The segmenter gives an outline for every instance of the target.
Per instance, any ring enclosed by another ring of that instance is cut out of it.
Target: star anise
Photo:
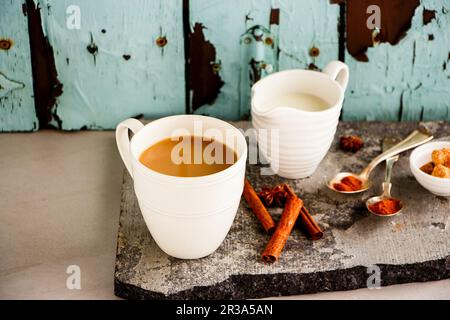
[[[356,136],[344,136],[340,138],[340,147],[345,151],[350,151],[355,152],[359,150],[363,147],[364,143],[362,139],[360,137]]]
[[[273,188],[264,187],[261,189],[263,190],[258,193],[258,195],[264,204],[269,207],[272,206],[280,207],[284,207],[284,204],[288,195],[288,194],[284,186],[285,185],[279,185]]]

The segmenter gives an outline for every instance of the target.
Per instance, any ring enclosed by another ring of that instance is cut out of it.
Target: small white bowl
[[[431,161],[431,153],[435,150],[439,150],[445,148],[450,148],[450,141],[437,141],[435,142],[427,143],[415,149],[412,153],[410,157],[410,168],[414,176],[419,183],[426,189],[435,194],[439,196],[450,197],[450,179],[435,177],[425,173],[419,168],[423,165]]]

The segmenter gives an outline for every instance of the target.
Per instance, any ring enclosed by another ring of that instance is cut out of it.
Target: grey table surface
[[[114,269],[123,167],[116,150],[113,132],[84,132],[68,133],[49,130],[43,130],[37,133],[0,134],[0,241],[0,299],[114,299]],[[374,290],[365,289],[285,297],[289,299],[450,299],[450,279],[431,282],[396,285]],[[81,271],[81,290],[68,290],[66,283],[69,276],[66,269],[73,264],[79,266]]]

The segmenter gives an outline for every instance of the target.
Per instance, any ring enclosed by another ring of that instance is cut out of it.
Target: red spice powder
[[[355,177],[351,176],[348,176],[341,179],[340,183],[334,183],[333,186],[336,190],[341,191],[347,192],[356,191],[362,189],[362,181]]]
[[[396,199],[385,199],[375,203],[371,205],[369,205],[369,209],[374,212],[381,215],[388,215],[393,214],[397,212],[401,209],[400,201]]]

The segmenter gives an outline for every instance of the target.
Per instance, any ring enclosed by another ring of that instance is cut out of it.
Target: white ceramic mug
[[[243,190],[247,152],[246,140],[240,131],[228,123],[214,118],[194,115],[180,115],[163,118],[144,125],[136,119],[125,120],[117,126],[116,133],[117,145],[123,161],[134,181],[134,189],[146,224],[154,240],[163,251],[172,256],[184,259],[191,259],[204,257],[214,252],[224,240],[234,220]],[[158,142],[173,136],[175,131],[181,129],[185,129],[192,135],[210,138],[225,144],[236,152],[237,160],[233,165],[222,171],[211,175],[196,177],[180,177],[165,175],[147,168],[139,161],[139,157],[143,151]],[[234,141],[234,146],[230,145],[225,138],[231,134]],[[129,141],[128,130],[133,131],[134,135]],[[221,133],[224,140],[213,133]],[[199,133],[199,123],[201,128]]]
[[[263,135],[258,131],[258,145],[261,152],[270,163],[274,172],[282,177],[295,179],[308,177],[312,175],[329,150],[335,134],[349,77],[349,69],[344,63],[337,61],[331,61],[322,72],[307,70],[289,70],[278,72],[266,77],[254,84],[252,88],[252,96],[251,107],[253,127],[257,129],[273,130],[278,130],[278,141],[270,141],[270,135]],[[329,107],[320,111],[307,111],[285,106],[281,104],[268,108],[265,103],[285,94],[304,93],[313,95],[325,101]],[[276,142],[276,149],[272,146]]]

